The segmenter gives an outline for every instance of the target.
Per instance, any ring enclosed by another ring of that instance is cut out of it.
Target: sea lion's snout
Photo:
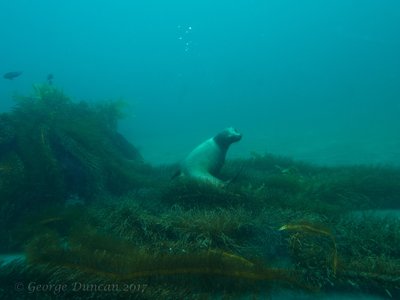
[[[232,143],[239,141],[242,139],[242,135],[236,128],[230,127],[226,129],[229,135],[229,138]]]

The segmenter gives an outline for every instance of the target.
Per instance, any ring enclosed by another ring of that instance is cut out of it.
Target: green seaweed
[[[116,123],[121,115],[120,109],[121,101],[103,103],[96,105],[90,105],[84,102],[74,103],[60,91],[52,86],[44,85],[36,85],[34,94],[30,97],[18,97],[18,104],[13,112],[18,140],[18,152],[32,174],[28,177],[33,179],[32,187],[40,184],[54,186],[54,192],[48,193],[50,198],[65,199],[67,193],[76,193],[83,197],[88,198],[99,192],[109,191],[119,193],[120,189],[116,188],[110,191],[108,187],[119,184],[122,178],[126,181],[125,185],[134,184],[138,177],[129,177],[125,175],[138,172],[128,160],[142,161],[136,149],[123,139],[117,131]],[[82,187],[79,182],[72,182],[74,177],[81,177]],[[122,176],[109,176],[123,172]],[[37,180],[41,176],[47,176],[41,180]],[[123,154],[128,155],[124,160]],[[44,186],[39,190],[46,190]],[[121,187],[121,189],[129,189],[126,187]],[[41,172],[44,168],[47,172]],[[28,143],[32,147],[27,147]]]

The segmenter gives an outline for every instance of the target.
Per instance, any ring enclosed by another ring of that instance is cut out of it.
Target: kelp
[[[72,274],[67,278],[73,278],[77,274],[86,274],[92,278],[92,282],[108,279],[112,282],[144,282],[150,285],[156,285],[161,282],[173,285],[184,286],[190,285],[195,292],[205,291],[209,292],[220,287],[223,282],[226,291],[248,292],[257,286],[261,288],[277,283],[300,288],[309,288],[305,286],[298,286],[300,282],[298,276],[294,271],[264,266],[258,262],[253,262],[239,255],[221,250],[217,248],[192,252],[183,251],[176,253],[157,250],[142,249],[130,242],[102,235],[94,231],[86,230],[84,234],[77,232],[65,239],[53,232],[38,236],[29,243],[26,249],[28,264],[46,268],[58,267],[63,269],[62,275],[65,276],[65,271]],[[210,287],[210,277],[216,278]],[[60,280],[66,280],[63,276]]]
[[[303,270],[303,280],[318,289],[342,291],[347,290],[359,290],[370,293],[393,297],[393,295],[397,295],[400,287],[400,259],[390,251],[400,237],[396,236],[393,241],[388,240],[394,236],[387,237],[381,236],[382,247],[392,244],[390,248],[373,253],[363,253],[368,248],[374,234],[385,235],[385,232],[397,235],[399,225],[398,220],[385,220],[387,228],[383,232],[381,230],[357,231],[357,227],[344,231],[343,225],[349,225],[349,220],[345,219],[342,225],[337,225],[337,238],[331,230],[323,225],[303,222],[282,225],[278,230],[293,232],[287,239],[291,257],[296,263],[296,270]],[[344,243],[343,238],[343,233],[348,240]],[[358,224],[364,227],[369,222]],[[351,225],[356,225],[359,221],[353,221]],[[379,220],[371,220],[373,224]],[[326,238],[331,241],[326,243]]]
[[[337,247],[336,243],[335,238],[329,229],[322,226],[319,226],[305,222],[301,223],[289,224],[282,225],[279,229],[281,231],[295,231],[296,233],[290,237],[289,242],[290,240],[290,247],[293,252],[301,251],[304,255],[304,249],[295,249],[299,247],[304,247],[304,243],[301,241],[301,237],[297,234],[298,233],[303,233],[311,235],[320,235],[328,237],[332,242],[332,252],[331,256],[332,266],[332,272],[334,277],[336,275],[338,259]],[[317,265],[320,267],[323,265],[319,262]],[[314,252],[313,254],[307,256],[315,256]],[[315,250],[315,247],[312,248]]]

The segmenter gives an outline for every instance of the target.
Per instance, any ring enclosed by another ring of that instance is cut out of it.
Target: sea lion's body
[[[242,136],[236,129],[230,127],[213,137],[205,141],[194,149],[181,164],[180,174],[199,181],[210,183],[217,186],[222,186],[224,182],[216,177],[224,164],[227,151],[232,143],[239,141]]]

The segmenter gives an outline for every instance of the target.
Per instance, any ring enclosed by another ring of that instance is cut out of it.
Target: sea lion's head
[[[231,127],[228,127],[221,132],[219,133],[213,138],[216,143],[222,148],[228,148],[231,144],[241,140],[242,136],[242,134],[238,132],[235,128]]]

